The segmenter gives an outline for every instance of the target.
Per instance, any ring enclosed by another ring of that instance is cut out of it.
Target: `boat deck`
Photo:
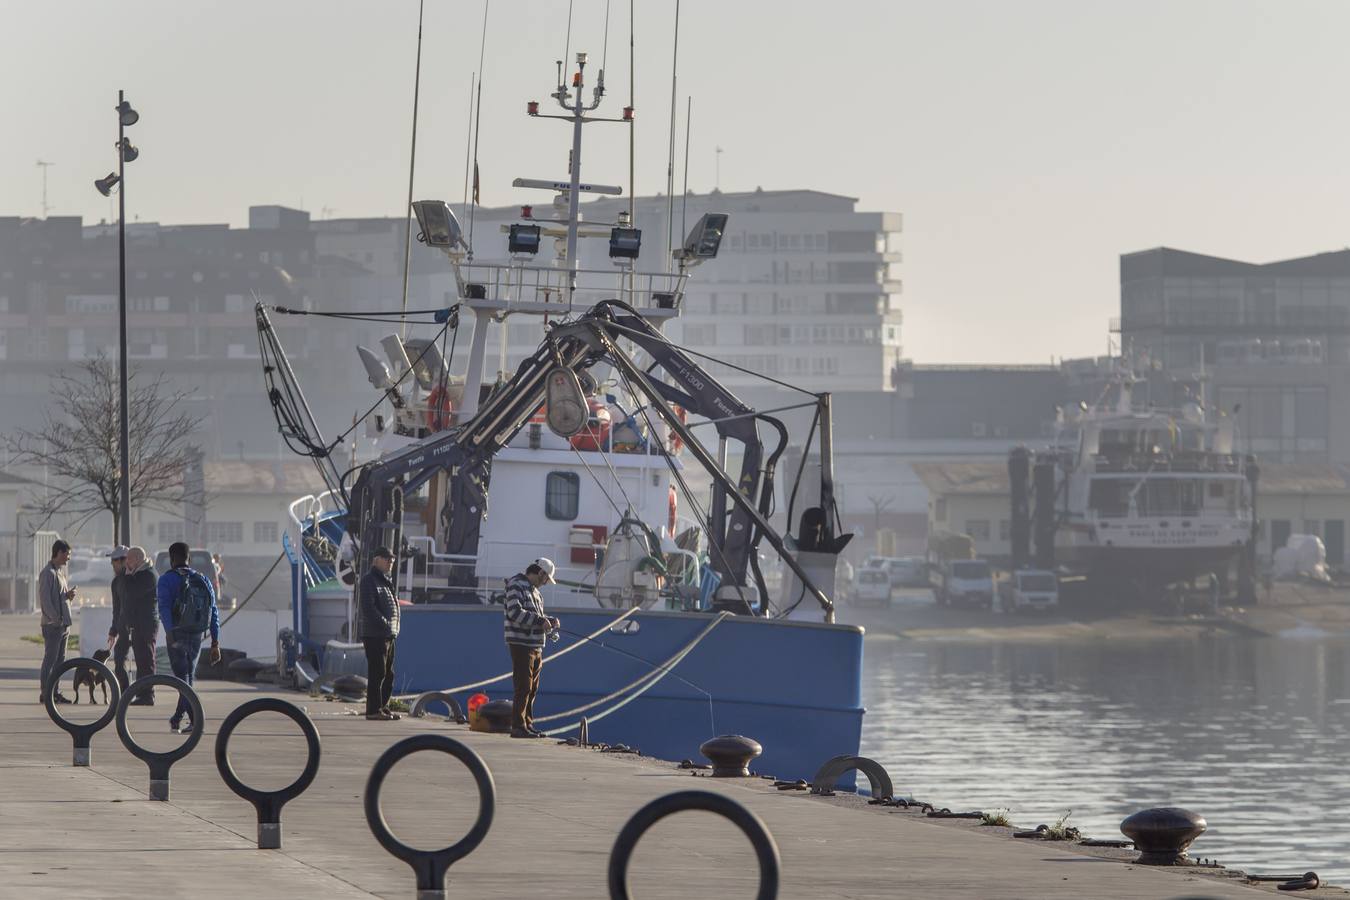
[[[34,616],[0,619],[0,896],[17,897],[413,897],[412,870],[379,847],[365,823],[361,796],[376,756],[401,737],[428,732],[449,734],[475,749],[493,772],[497,791],[496,819],[482,846],[450,869],[446,896],[470,898],[594,898],[606,895],[606,865],[619,828],[640,806],[670,791],[697,788],[725,793],[753,810],[768,826],[781,850],[783,898],[1007,897],[1080,898],[1254,897],[1255,889],[1197,873],[1154,870],[1008,838],[1006,830],[924,820],[917,813],[868,807],[856,801],[775,791],[767,781],[696,778],[669,763],[479,733],[434,718],[374,723],[353,715],[358,706],[282,693],[307,710],[323,737],[323,760],[315,783],[284,810],[284,847],[258,851],[254,810],[225,787],[213,763],[215,732],[230,708],[264,692],[247,685],[206,681],[199,686],[208,724],[201,745],[172,769],[170,802],[149,802],[147,768],[124,749],[111,725],[93,739],[92,768],[71,768],[71,742],[36,701],[36,671],[42,648],[19,639],[38,630]],[[756,876],[750,845],[726,822],[688,812],[657,825],[639,847],[631,868],[637,897],[753,896]],[[387,783],[385,809],[394,830],[428,847],[450,843],[466,831],[477,805],[467,771],[443,755],[423,753],[400,764]],[[238,730],[230,748],[243,778],[274,789],[300,771],[298,730],[283,720],[258,718]],[[131,728],[156,749],[167,749],[168,692],[161,690],[157,707],[137,709]]]

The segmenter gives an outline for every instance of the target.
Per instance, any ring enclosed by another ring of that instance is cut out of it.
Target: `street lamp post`
[[[119,200],[119,251],[119,453],[120,459],[118,532],[115,543],[128,543],[130,539],[130,472],[129,449],[129,408],[125,228],[125,163],[136,160],[140,152],[125,138],[125,128],[135,124],[140,116],[125,99],[123,91],[119,90],[119,101],[117,106],[119,135],[117,143],[118,171],[94,182],[100,193],[106,197],[114,186],[118,186]]]

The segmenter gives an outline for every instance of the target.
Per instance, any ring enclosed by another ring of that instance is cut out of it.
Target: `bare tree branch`
[[[33,432],[23,429],[0,437],[0,445],[11,454],[15,463],[45,467],[56,485],[31,501],[43,528],[57,514],[74,516],[81,524],[106,511],[113,515],[115,540],[124,543],[128,536],[119,534],[119,384],[116,364],[101,354],[84,362],[77,370],[54,376],[43,425]],[[198,451],[190,439],[197,429],[197,421],[179,409],[189,394],[169,389],[162,374],[144,379],[134,366],[128,373],[129,413],[130,503],[132,507],[181,512],[184,503],[206,503],[201,489],[189,486],[184,473]]]

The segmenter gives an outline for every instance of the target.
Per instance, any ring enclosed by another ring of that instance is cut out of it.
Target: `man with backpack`
[[[191,687],[195,680],[195,672],[204,633],[209,630],[211,638],[211,663],[219,663],[221,656],[219,641],[219,615],[214,591],[209,578],[188,566],[189,548],[185,542],[175,542],[168,549],[170,569],[159,578],[157,585],[157,599],[160,617],[164,625],[169,658],[173,674]],[[170,721],[171,731],[180,733],[191,730],[192,722],[183,718],[191,712],[186,697],[180,693],[179,701]]]

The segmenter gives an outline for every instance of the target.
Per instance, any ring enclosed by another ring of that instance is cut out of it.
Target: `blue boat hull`
[[[666,759],[703,761],[697,750],[704,739],[734,732],[752,737],[765,747],[752,769],[786,779],[811,778],[822,763],[834,755],[858,753],[863,713],[861,704],[862,630],[854,627],[731,616],[715,626],[679,664],[635,700],[611,712],[632,690],[586,711],[590,740],[639,747],[644,754]],[[613,610],[553,610],[570,634],[547,646],[535,719],[587,704],[627,686],[652,672],[691,643],[716,616],[704,613],[642,612],[634,616],[639,626],[623,634],[607,632],[550,664],[547,658],[614,620]],[[415,693],[479,681],[510,671],[500,607],[405,606],[396,652],[396,693]],[[509,677],[482,690],[494,699],[511,697]],[[545,730],[576,725],[581,713],[537,724]]]

